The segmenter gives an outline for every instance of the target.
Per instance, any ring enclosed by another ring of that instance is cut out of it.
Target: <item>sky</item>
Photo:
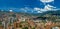
[[[39,1],[41,0],[0,0],[0,8],[7,7],[13,7],[18,8],[28,6],[26,7],[43,7],[44,6],[42,2]],[[53,5],[57,7],[60,7],[60,3],[59,5],[60,0],[55,0],[54,3],[55,4],[50,3]],[[56,4],[57,4],[57,5],[56,6]],[[42,5],[43,6],[41,6],[41,5]]]
[[[39,0],[0,0],[0,8],[3,8],[1,9],[6,8],[21,8],[25,9],[25,7],[27,7],[30,9],[31,7],[31,9],[38,8],[44,8],[45,5]],[[57,8],[60,8],[60,0],[54,0],[54,4],[53,2],[49,3],[51,5]],[[31,12],[33,11],[29,10],[27,11]],[[13,11],[20,11],[16,9],[16,10]],[[20,10],[23,11],[25,10]],[[26,8],[26,9],[27,9],[28,8]]]

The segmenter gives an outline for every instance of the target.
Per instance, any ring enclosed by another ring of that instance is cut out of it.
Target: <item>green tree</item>
[[[23,27],[25,28],[21,28],[24,29],[28,29],[28,27]]]

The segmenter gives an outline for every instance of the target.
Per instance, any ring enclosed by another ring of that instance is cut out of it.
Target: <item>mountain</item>
[[[25,15],[32,16],[43,16],[47,14],[52,15],[59,15],[60,17],[60,10],[55,10],[57,11],[47,11],[42,13],[38,13],[34,14],[35,13],[31,13],[19,12],[13,12],[16,13]],[[2,11],[4,12],[8,12],[9,14],[9,11]],[[2,12],[1,10],[0,12]]]
[[[46,14],[53,15],[60,15],[60,10],[56,10],[58,11],[48,11],[43,13],[45,16]]]

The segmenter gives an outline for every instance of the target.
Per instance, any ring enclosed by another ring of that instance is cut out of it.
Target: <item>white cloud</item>
[[[26,12],[27,12],[27,8],[20,8],[21,11]]]
[[[42,13],[44,12],[38,11],[36,12],[38,13]]]
[[[52,9],[57,7],[52,6],[48,4],[43,8],[46,10],[52,10]]]
[[[35,11],[37,11],[37,13],[42,13],[41,10],[41,8],[39,8],[35,7],[34,10]]]
[[[36,8],[38,7],[34,8],[34,10],[38,11],[42,9],[40,8]]]
[[[40,0],[41,2],[46,3],[53,2],[55,0]]]
[[[33,13],[34,12],[32,8],[26,7],[22,8],[19,9],[24,12],[29,12]]]
[[[44,12],[42,11],[47,11],[47,10],[40,8],[34,8],[35,11],[39,11]]]
[[[43,8],[39,8],[35,7],[34,10],[35,12],[36,10],[38,14],[40,11],[40,13],[43,12],[41,13],[48,11],[57,10],[56,7],[52,6],[48,4],[42,9]]]
[[[43,8],[36,8],[38,7],[32,8],[27,7],[23,8],[21,8],[19,9],[25,12],[29,12],[34,13],[34,12],[38,13],[42,13],[47,11],[56,10],[53,8],[57,8],[53,6],[52,6],[48,4],[42,9]]]
[[[9,10],[11,12],[14,10]]]

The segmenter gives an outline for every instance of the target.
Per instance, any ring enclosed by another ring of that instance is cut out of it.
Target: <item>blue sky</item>
[[[4,8],[8,7],[19,8],[27,6],[25,7],[32,7],[30,8],[37,7],[43,7],[44,6],[43,3],[42,3],[38,0],[0,0],[0,8]],[[52,3],[50,4],[55,6],[59,8],[60,8],[60,3],[59,5],[60,1],[60,0],[55,0],[53,5]]]
[[[41,0],[0,0],[0,8],[22,8],[26,7],[33,8],[37,7],[38,8],[43,8],[44,6],[45,5],[41,2],[39,1]],[[49,3],[49,4],[58,8],[60,8],[60,0],[55,0],[54,3],[53,5],[53,3]],[[30,10],[29,12],[31,12]],[[16,11],[16,10],[15,9],[15,11]]]

